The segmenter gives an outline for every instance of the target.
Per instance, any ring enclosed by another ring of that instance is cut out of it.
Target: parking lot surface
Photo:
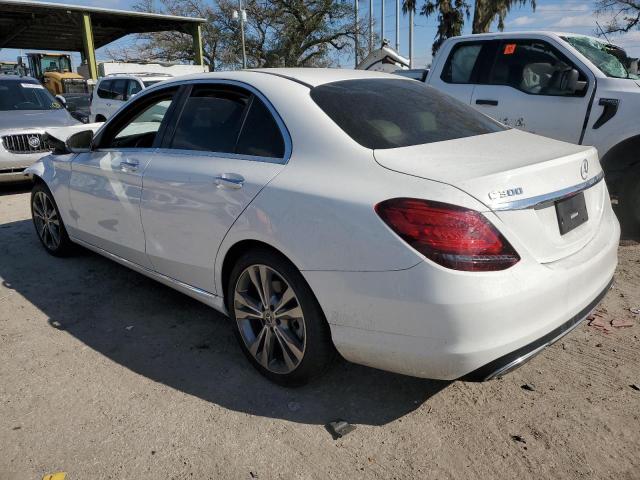
[[[518,370],[498,380],[480,384],[423,380],[401,376],[338,361],[327,375],[302,388],[286,389],[271,384],[252,369],[236,344],[229,321],[206,306],[82,248],[73,257],[61,259],[49,256],[40,245],[30,222],[28,189],[0,187],[0,342],[0,480],[39,479],[45,474],[64,471],[69,479],[250,479],[457,478],[640,479],[640,392],[632,386],[640,386],[640,316],[630,311],[640,307],[640,244],[632,240],[622,242],[615,284],[600,307],[596,319],[603,327],[587,326],[587,322]],[[355,430],[335,441],[324,425],[338,418],[357,426]]]

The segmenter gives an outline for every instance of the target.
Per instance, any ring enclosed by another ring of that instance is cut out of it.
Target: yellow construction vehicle
[[[87,82],[82,76],[72,71],[71,64],[71,57],[67,54],[41,53],[30,52],[26,54],[29,65],[29,71],[31,76],[38,79],[53,95],[64,95],[70,93],[89,93]]]

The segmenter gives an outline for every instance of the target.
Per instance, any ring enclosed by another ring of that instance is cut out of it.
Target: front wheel
[[[57,206],[49,189],[42,183],[36,183],[32,189],[31,198],[31,209],[32,217],[36,232],[42,244],[49,253],[55,256],[63,256],[69,253],[72,249],[73,245],[68,236]]]
[[[324,372],[334,357],[334,349],[331,339],[329,327],[318,303],[310,288],[298,270],[283,257],[267,249],[257,249],[243,255],[236,264],[231,274],[228,289],[228,303],[229,311],[236,324],[234,331],[243,351],[255,368],[272,381],[284,385],[299,385]]]

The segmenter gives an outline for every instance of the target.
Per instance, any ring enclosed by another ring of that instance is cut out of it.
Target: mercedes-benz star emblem
[[[35,149],[39,148],[40,146],[40,139],[36,136],[31,136],[28,138],[28,142],[31,147]]]
[[[588,176],[589,166],[588,160],[586,159],[584,159],[581,166],[580,171],[580,172],[582,179],[586,180]]]

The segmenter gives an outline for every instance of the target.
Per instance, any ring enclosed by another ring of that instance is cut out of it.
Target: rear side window
[[[420,82],[402,79],[360,79],[335,82],[322,85],[311,90],[311,97],[328,116],[352,138],[362,146],[373,149],[385,149],[437,142],[496,132],[506,130],[504,126],[464,104]]]
[[[538,40],[515,40],[503,42],[498,50],[496,59],[489,80],[489,84],[510,86],[525,93],[535,95],[570,96],[584,96],[586,92],[587,78],[563,55],[555,48],[545,42]],[[578,78],[572,78],[578,71]]]
[[[249,155],[276,158],[283,158],[285,149],[284,141],[279,128],[270,112],[261,100],[254,96],[251,103],[250,109],[244,122],[235,153]]]
[[[245,94],[236,91],[207,86],[195,88],[186,102],[177,124],[171,147],[175,149],[197,150],[227,153],[234,153],[249,97]]]
[[[466,84],[473,83],[473,76],[474,70],[482,49],[482,44],[476,43],[474,44],[462,43],[456,45],[451,52],[441,75],[441,79],[448,83]]]
[[[97,92],[97,93],[100,98],[109,99],[113,98],[111,90],[112,86],[112,80],[105,80],[101,82],[100,83],[98,87]]]

